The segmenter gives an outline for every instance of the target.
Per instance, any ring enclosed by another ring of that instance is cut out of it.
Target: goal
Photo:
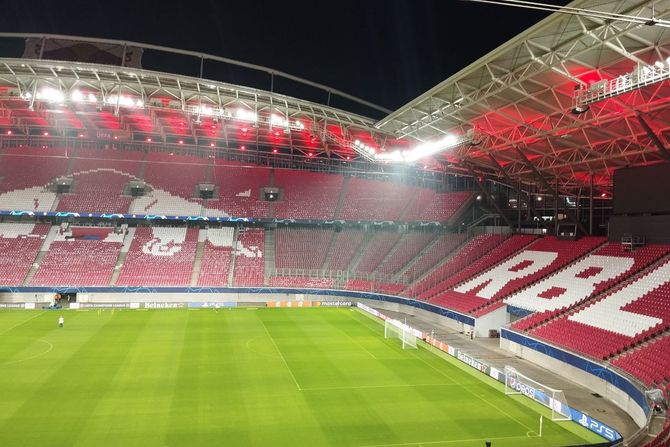
[[[551,416],[553,421],[560,421],[571,420],[571,412],[563,391],[551,388],[522,374],[512,367],[506,365],[504,369],[505,377],[505,394],[522,394],[551,409]]]
[[[384,335],[385,339],[394,338],[399,338],[402,342],[402,349],[417,349],[417,338],[412,328],[396,320],[387,319],[385,322]]]

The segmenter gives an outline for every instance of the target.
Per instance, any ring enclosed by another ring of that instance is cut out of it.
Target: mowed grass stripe
[[[96,325],[93,317],[85,318],[83,314],[69,314],[69,330],[58,329],[58,340],[54,342],[59,349],[51,351],[61,355],[60,361],[45,371],[39,386],[10,417],[6,419],[0,430],[5,440],[2,445],[43,446],[47,438],[49,445],[74,445],[92,411],[105,396],[110,380],[124,363],[129,350],[138,334],[148,320],[144,318],[139,318],[128,321],[124,318],[114,318],[109,311]],[[43,423],[39,430],[35,430],[35,425],[42,417],[45,421],[56,419],[68,423]],[[89,324],[78,324],[77,322],[85,319]]]
[[[246,446],[418,446],[480,446],[489,435],[497,446],[559,446],[582,443],[583,438],[546,419],[542,439],[526,435],[537,423],[538,413],[494,387],[453,359],[444,359],[425,348],[402,351],[399,340],[384,340],[380,322],[348,309],[303,309],[218,310],[160,310],[144,312],[65,312],[66,329],[56,328],[57,313],[50,312],[34,318],[0,337],[0,351],[21,362],[0,367],[0,445],[17,446],[129,446],[166,447],[223,445]],[[41,338],[53,344],[53,350],[30,359]],[[0,313],[0,329],[21,321]]]

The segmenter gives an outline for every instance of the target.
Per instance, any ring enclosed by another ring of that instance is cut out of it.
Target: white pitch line
[[[53,344],[47,340],[43,339],[37,339],[38,342],[46,343],[49,347],[47,350],[22,359],[12,360],[14,361],[8,361],[4,363],[0,364],[0,366],[4,366],[11,365],[28,361],[42,356],[48,353],[53,350]]]
[[[39,316],[45,313],[46,313],[46,311],[42,311],[44,312],[38,313],[27,319],[14,325],[7,329],[1,332],[0,331],[0,335],[3,335],[16,328]]]
[[[275,348],[279,354],[283,362],[290,374],[298,390],[301,391],[301,387],[296,378],[292,370],[288,364],[283,354],[277,345],[274,339],[269,332],[266,326],[260,317],[258,317],[266,333],[272,342]]]
[[[410,442],[404,443],[399,443],[379,444],[360,446],[361,447],[386,447],[403,446],[426,445],[444,444],[459,443],[477,441],[485,441],[489,440],[493,441],[497,440],[510,439],[526,438],[529,436],[523,435],[524,436],[519,435],[519,436],[490,437],[482,438],[475,438],[455,439],[435,441]]]

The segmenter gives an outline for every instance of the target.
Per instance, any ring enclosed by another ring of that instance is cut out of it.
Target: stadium
[[[0,33],[0,372],[0,446],[138,445],[147,446],[521,446],[670,446],[670,180],[670,0],[576,0],[564,7],[514,0],[490,1],[551,12],[547,17],[394,111],[338,90],[282,71],[201,52],[140,42],[54,34]],[[243,71],[262,81],[249,86],[208,76],[217,67]],[[152,55],[184,62],[189,74],[161,70]]]

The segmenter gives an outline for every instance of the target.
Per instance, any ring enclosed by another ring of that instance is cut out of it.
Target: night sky
[[[38,32],[110,38],[143,42],[204,52],[266,66],[333,87],[391,109],[401,106],[545,17],[548,13],[501,6],[477,4],[454,0],[341,0],[333,2],[225,0],[190,1],[99,1],[5,0],[0,22],[0,29],[6,32]],[[217,67],[206,67],[205,77],[269,89],[269,80],[244,71]],[[144,67],[195,75],[199,67],[192,61],[146,54]],[[316,100],[322,99],[309,96],[322,93],[296,91],[293,95]],[[345,103],[332,105],[349,108]],[[289,94],[291,86],[286,86],[285,92]],[[566,4],[558,0],[552,4]],[[283,86],[275,84],[280,92]]]

